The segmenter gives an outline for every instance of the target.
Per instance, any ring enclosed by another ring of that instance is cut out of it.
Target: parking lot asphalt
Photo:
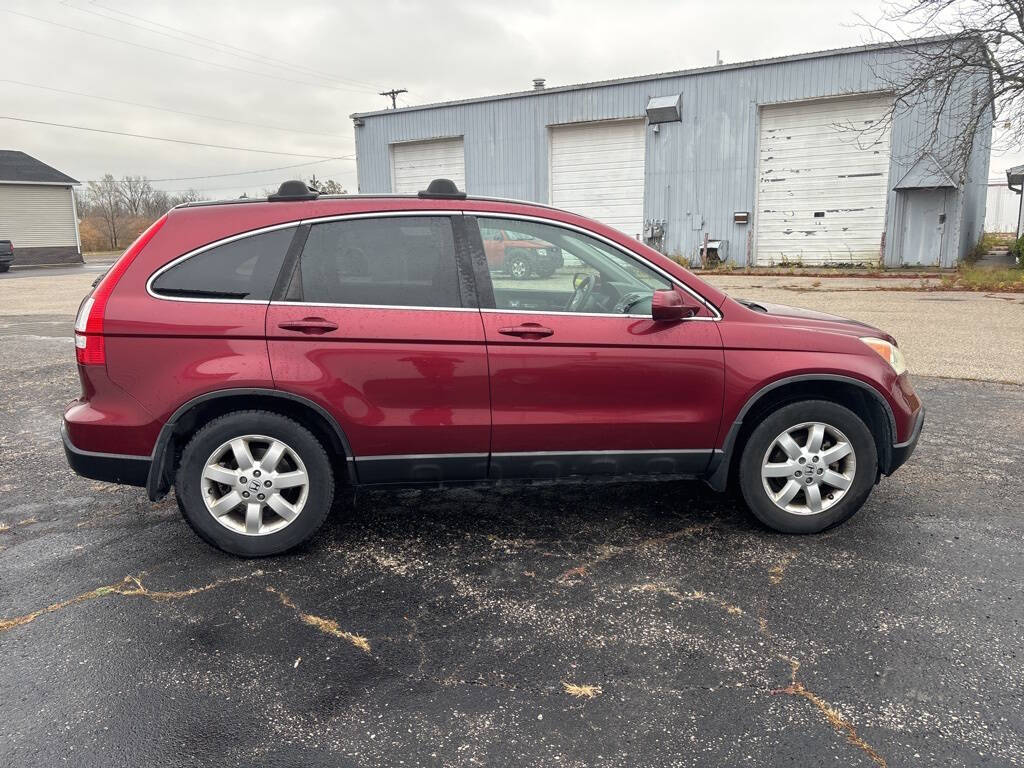
[[[173,498],[151,504],[141,491],[77,478],[66,468],[57,431],[63,403],[78,394],[68,308],[0,319],[0,766],[306,766],[447,765],[779,766],[1024,765],[1024,506],[1023,387],[920,377],[915,382],[930,411],[920,446],[908,465],[882,483],[851,522],[819,536],[790,538],[760,528],[733,497],[716,495],[697,483],[545,485],[360,492],[349,509],[343,502],[311,545],[289,556],[248,562],[220,554],[199,541],[180,518]]]

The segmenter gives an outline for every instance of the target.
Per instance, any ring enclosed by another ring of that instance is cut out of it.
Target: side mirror
[[[686,306],[680,293],[674,289],[659,289],[654,292],[652,298],[652,320],[662,322],[670,322],[682,320],[694,316],[697,311],[695,307]]]

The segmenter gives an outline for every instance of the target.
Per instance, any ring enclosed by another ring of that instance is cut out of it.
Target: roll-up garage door
[[[413,194],[425,189],[432,179],[445,178],[453,180],[459,189],[465,191],[465,160],[463,138],[454,138],[391,144],[392,191],[401,194]]]
[[[593,218],[632,236],[642,233],[643,221],[645,151],[645,125],[643,120],[584,123],[552,127],[550,133],[550,201],[552,205]]]
[[[758,197],[756,216],[756,264],[769,265],[791,262],[809,264],[878,263],[885,224],[890,156],[890,136],[884,117],[893,100],[885,95],[763,106],[760,115]]]

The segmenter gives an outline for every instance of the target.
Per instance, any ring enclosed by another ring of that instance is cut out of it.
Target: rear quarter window
[[[233,300],[269,300],[277,280],[286,254],[296,230],[295,226],[252,235],[214,247],[190,257],[161,273],[153,280],[151,287],[155,295],[176,298],[201,298]]]

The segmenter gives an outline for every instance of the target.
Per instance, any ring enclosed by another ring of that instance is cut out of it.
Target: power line
[[[146,23],[170,29],[188,36],[213,43],[221,48],[234,49],[231,55],[266,66],[268,61],[282,65],[298,74],[307,76],[311,75],[323,79],[333,80],[337,83],[348,83],[362,88],[376,90],[377,86],[371,84],[330,75],[268,57],[258,52],[251,51],[197,35],[120,11],[94,3],[93,4],[117,14],[140,20]],[[64,0],[61,4],[67,8],[165,37],[219,53],[229,52],[193,41],[179,35],[175,35],[128,21],[106,14],[73,5],[69,0]]]
[[[335,158],[330,158],[285,166],[247,171],[214,174],[201,176],[158,178],[150,178],[144,177],[146,181],[154,183],[177,181],[187,181],[222,178],[244,175],[266,173],[286,170],[340,160],[355,160],[354,154]],[[107,181],[100,179],[84,180],[83,183],[100,182]],[[123,180],[114,179],[114,183],[128,183]],[[226,189],[237,187],[226,187]]]
[[[26,87],[105,101],[115,103],[134,106],[209,120],[294,133],[321,136],[329,136],[338,139],[350,140],[348,138],[339,134],[304,130],[290,127],[276,126],[255,123],[173,109],[150,104],[141,103],[81,92],[7,79],[0,79],[0,83],[8,83]]]
[[[380,86],[375,84],[349,78],[344,78],[308,67],[304,65],[268,56],[261,52],[238,47],[215,39],[202,36],[184,29],[178,28],[107,6],[93,0],[90,0],[90,4],[119,15],[138,20],[159,27],[180,33],[197,39],[216,44],[222,47],[241,52],[259,55],[264,60],[286,65],[298,70],[304,70],[311,74],[339,81],[365,86],[376,91]]]
[[[288,78],[268,73],[263,73],[191,56],[126,40],[112,36],[79,28],[17,11],[0,8],[0,12],[6,13],[99,38],[116,42],[130,46],[224,69],[255,76],[268,78],[290,83],[322,88],[335,91],[343,91],[359,93],[368,93],[373,92],[364,89],[346,88]]]
[[[339,156],[329,156],[297,153],[212,144],[187,140],[153,136],[123,132],[66,124],[0,115],[0,120],[6,120],[99,133],[128,137],[147,139],[187,145],[274,155],[320,159],[320,160],[343,159]]]

